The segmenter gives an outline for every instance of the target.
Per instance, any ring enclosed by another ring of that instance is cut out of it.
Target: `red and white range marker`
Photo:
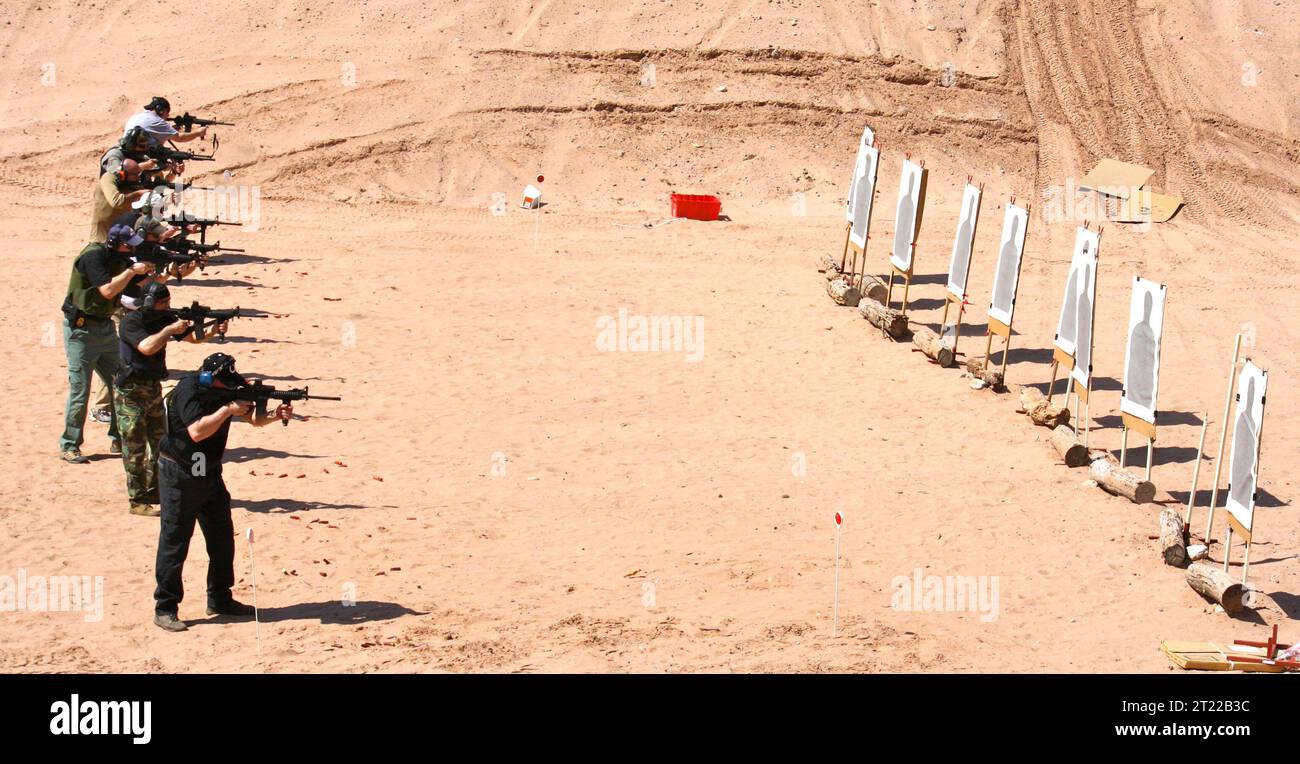
[[[835,539],[835,563],[834,586],[833,632],[833,636],[838,636],[838,613],[840,570],[840,550],[841,530],[844,518],[842,512],[837,511],[834,515],[834,519],[836,528]]]

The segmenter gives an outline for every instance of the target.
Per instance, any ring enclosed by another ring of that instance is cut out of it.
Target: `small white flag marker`
[[[259,657],[261,655],[262,649],[260,637],[260,620],[258,612],[255,566],[255,560],[253,548],[254,534],[253,528],[249,527],[246,531],[246,538],[248,545],[250,557],[250,568],[252,576],[253,601],[255,620],[255,631],[257,639]]]

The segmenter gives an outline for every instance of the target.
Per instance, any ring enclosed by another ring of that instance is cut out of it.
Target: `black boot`
[[[187,630],[187,625],[182,621],[180,621],[174,613],[156,613],[154,617],[154,624],[165,630],[173,632],[178,632]]]
[[[232,598],[223,602],[216,602],[209,600],[206,610],[207,615],[248,616],[253,616],[256,610],[252,606],[238,602]]]

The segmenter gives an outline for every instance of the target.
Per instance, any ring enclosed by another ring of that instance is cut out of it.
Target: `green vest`
[[[103,250],[110,255],[110,273],[115,277],[130,267],[130,260],[123,254],[112,251],[105,243],[90,243],[82,250],[73,265],[66,298],[67,302],[79,311],[92,316],[109,319],[118,307],[120,295],[110,300],[104,298],[97,287],[91,283],[81,266],[82,259],[96,250]]]

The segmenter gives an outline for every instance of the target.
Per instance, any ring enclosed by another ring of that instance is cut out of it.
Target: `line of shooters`
[[[286,425],[293,414],[292,401],[314,398],[306,389],[277,389],[258,380],[250,382],[236,370],[235,359],[224,353],[211,353],[196,373],[185,374],[164,398],[162,382],[170,376],[165,354],[170,341],[206,342],[215,336],[224,341],[230,319],[250,313],[209,308],[194,301],[189,308],[172,309],[169,281],[179,282],[212,262],[212,254],[244,252],[205,240],[209,227],[238,223],[187,216],[179,197],[191,184],[181,180],[188,161],[211,161],[220,142],[212,135],[212,154],[181,151],[177,145],[206,138],[210,126],[231,124],[190,116],[172,117],[168,99],[155,97],[124,124],[122,139],[102,156],[93,195],[91,237],[74,262],[61,311],[70,385],[59,449],[62,460],[75,465],[90,461],[81,453],[92,376],[98,374],[104,387],[95,418],[109,424],[110,452],[121,455],[125,471],[130,515],[161,517],[156,563],[155,624],[169,632],[187,629],[177,612],[183,596],[182,570],[196,522],[202,529],[210,561],[207,579],[207,614],[251,617],[255,609],[232,598],[234,545],[230,495],[223,481],[221,465],[231,421],[239,418],[259,427],[278,421]],[[280,403],[272,413],[267,410],[271,399]]]

